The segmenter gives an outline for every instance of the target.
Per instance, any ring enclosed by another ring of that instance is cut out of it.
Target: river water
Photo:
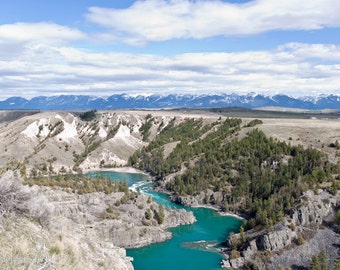
[[[141,248],[127,250],[127,255],[134,258],[133,265],[136,270],[150,270],[154,269],[167,270],[210,270],[221,269],[220,264],[222,257],[217,251],[218,243],[223,242],[231,232],[237,232],[242,224],[242,220],[227,216],[220,216],[216,211],[205,208],[190,208],[177,205],[171,202],[167,195],[156,192],[151,189],[152,185],[148,180],[148,176],[141,174],[110,172],[100,172],[114,181],[125,181],[133,189],[139,188],[143,192],[153,197],[156,202],[162,204],[167,207],[178,208],[184,208],[189,211],[193,211],[196,218],[197,222],[191,225],[186,225],[168,229],[174,235],[171,240],[161,243],[153,244],[149,246]]]

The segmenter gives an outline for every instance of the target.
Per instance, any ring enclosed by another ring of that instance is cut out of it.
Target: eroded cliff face
[[[4,257],[0,256],[0,269],[25,269],[29,266],[39,268],[43,266],[47,269],[99,269],[132,270],[131,258],[126,257],[125,248],[139,247],[153,243],[164,241],[170,238],[171,234],[164,229],[169,227],[196,222],[192,212],[163,209],[146,195],[142,194],[120,192],[108,194],[99,192],[80,195],[63,191],[58,188],[31,186],[33,187],[24,186],[18,181],[11,193],[15,200],[8,205],[12,210],[0,215],[0,243],[2,247],[2,253]],[[5,182],[0,178],[2,188],[12,184],[12,178],[17,178],[12,175]],[[8,266],[7,258],[12,257],[19,261]],[[11,244],[12,240],[16,244]]]
[[[26,163],[27,173],[46,175],[50,174],[96,170],[105,167],[117,167],[126,165],[130,156],[137,150],[144,146],[157,135],[160,130],[165,127],[174,118],[170,116],[156,116],[149,118],[144,113],[126,113],[117,111],[97,112],[94,119],[86,121],[81,119],[80,113],[56,112],[50,111],[24,115],[19,118],[12,117],[10,121],[0,123],[0,152],[4,154],[0,155],[0,166],[5,167],[8,162],[14,159]],[[147,122],[150,123],[147,130],[142,128]]]
[[[335,196],[325,191],[319,190],[317,195],[312,191],[306,192],[300,199],[299,205],[292,211],[291,215],[269,230],[255,231],[251,231],[247,232],[242,236],[245,240],[242,246],[239,256],[230,256],[231,249],[229,250],[227,258],[223,263],[223,267],[231,267],[237,269],[243,269],[245,263],[257,265],[261,269],[277,269],[280,267],[305,267],[309,265],[312,256],[323,250],[327,252],[330,264],[333,267],[338,251],[337,247],[340,243],[340,239],[331,226],[334,222],[335,212],[340,202],[340,191]],[[235,242],[240,241],[241,235],[236,233],[229,241],[230,249]]]
[[[160,211],[160,206],[151,200],[149,196],[142,194],[139,195],[131,193],[128,199],[123,192],[110,194],[98,193],[92,193],[81,195],[73,194],[69,194],[61,190],[44,187],[34,187],[39,195],[46,197],[48,202],[53,210],[40,221],[52,231],[65,231],[74,232],[74,225],[84,234],[108,241],[119,247],[132,248],[144,246],[152,243],[161,242],[171,238],[171,234],[164,229],[181,225],[194,223],[196,220],[192,212],[188,212],[183,210],[164,209],[164,218],[161,222],[155,218]]]

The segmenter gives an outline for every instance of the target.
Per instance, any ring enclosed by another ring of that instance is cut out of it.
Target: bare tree
[[[37,190],[31,188],[27,186],[23,185],[23,180],[21,176],[15,171],[6,171],[0,178],[0,216],[7,216],[11,213],[16,212],[24,213],[34,218],[39,219],[42,224],[47,222],[50,214],[54,209],[45,196],[38,194]]]
[[[11,171],[6,171],[0,178],[0,215],[5,216],[14,210],[21,204],[22,200],[26,200],[28,195],[25,191],[22,184],[22,179],[15,172]]]

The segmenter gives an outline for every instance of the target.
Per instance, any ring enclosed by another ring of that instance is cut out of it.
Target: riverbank
[[[99,168],[99,171],[106,172],[112,172],[125,173],[140,174],[147,175],[151,177],[148,173],[145,172],[132,167],[116,167],[112,168]],[[88,172],[95,172],[92,170]]]
[[[216,209],[212,209],[207,207],[202,207],[188,208],[184,208],[193,212],[197,220],[194,224],[187,226],[180,226],[169,230],[173,233],[173,238],[163,243],[149,246],[141,249],[128,250],[128,255],[134,258],[133,264],[136,270],[145,269],[155,269],[160,268],[163,270],[177,269],[196,270],[218,269],[222,270],[221,263],[224,258],[222,250],[212,248],[212,246],[218,245],[226,240],[227,236],[232,232],[236,233],[242,224],[241,220],[232,217],[219,215]],[[162,193],[151,191],[154,200],[170,207],[178,207],[178,205],[172,202],[169,197]]]
[[[240,215],[230,212],[228,212],[222,211],[220,207],[215,205],[203,204],[184,204],[178,203],[177,196],[174,196],[173,193],[167,190],[163,187],[162,186],[158,186],[153,190],[155,191],[164,194],[168,195],[170,200],[173,202],[183,206],[187,206],[193,208],[203,208],[210,209],[215,211],[221,216],[227,216],[235,218],[241,220],[246,220],[246,218]],[[129,167],[120,167],[122,168],[117,168],[120,169],[123,173],[124,171],[128,172],[129,170],[138,172],[143,173],[150,176],[151,180],[153,176],[151,176],[145,172],[143,172],[137,169]]]
[[[191,206],[193,208],[203,208],[210,209],[215,211],[221,216],[226,216],[235,218],[241,220],[245,220],[247,219],[243,217],[234,213],[222,211],[220,208],[212,205],[207,205],[199,204],[201,205]]]

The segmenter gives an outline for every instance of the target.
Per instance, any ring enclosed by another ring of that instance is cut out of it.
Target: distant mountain
[[[126,94],[116,94],[106,98],[93,96],[77,95],[62,95],[49,97],[41,96],[28,100],[21,97],[12,97],[0,102],[0,110],[84,110],[95,109],[99,110],[110,109],[150,109],[173,108],[206,108],[229,107],[256,108],[271,106],[312,110],[331,109],[340,109],[340,96],[336,95],[322,95],[315,97],[310,97],[296,98],[280,94],[272,96],[251,93],[243,95],[235,94],[218,94],[194,95],[190,94],[184,95],[176,94],[160,95],[156,94],[147,96],[143,95],[134,96]]]

